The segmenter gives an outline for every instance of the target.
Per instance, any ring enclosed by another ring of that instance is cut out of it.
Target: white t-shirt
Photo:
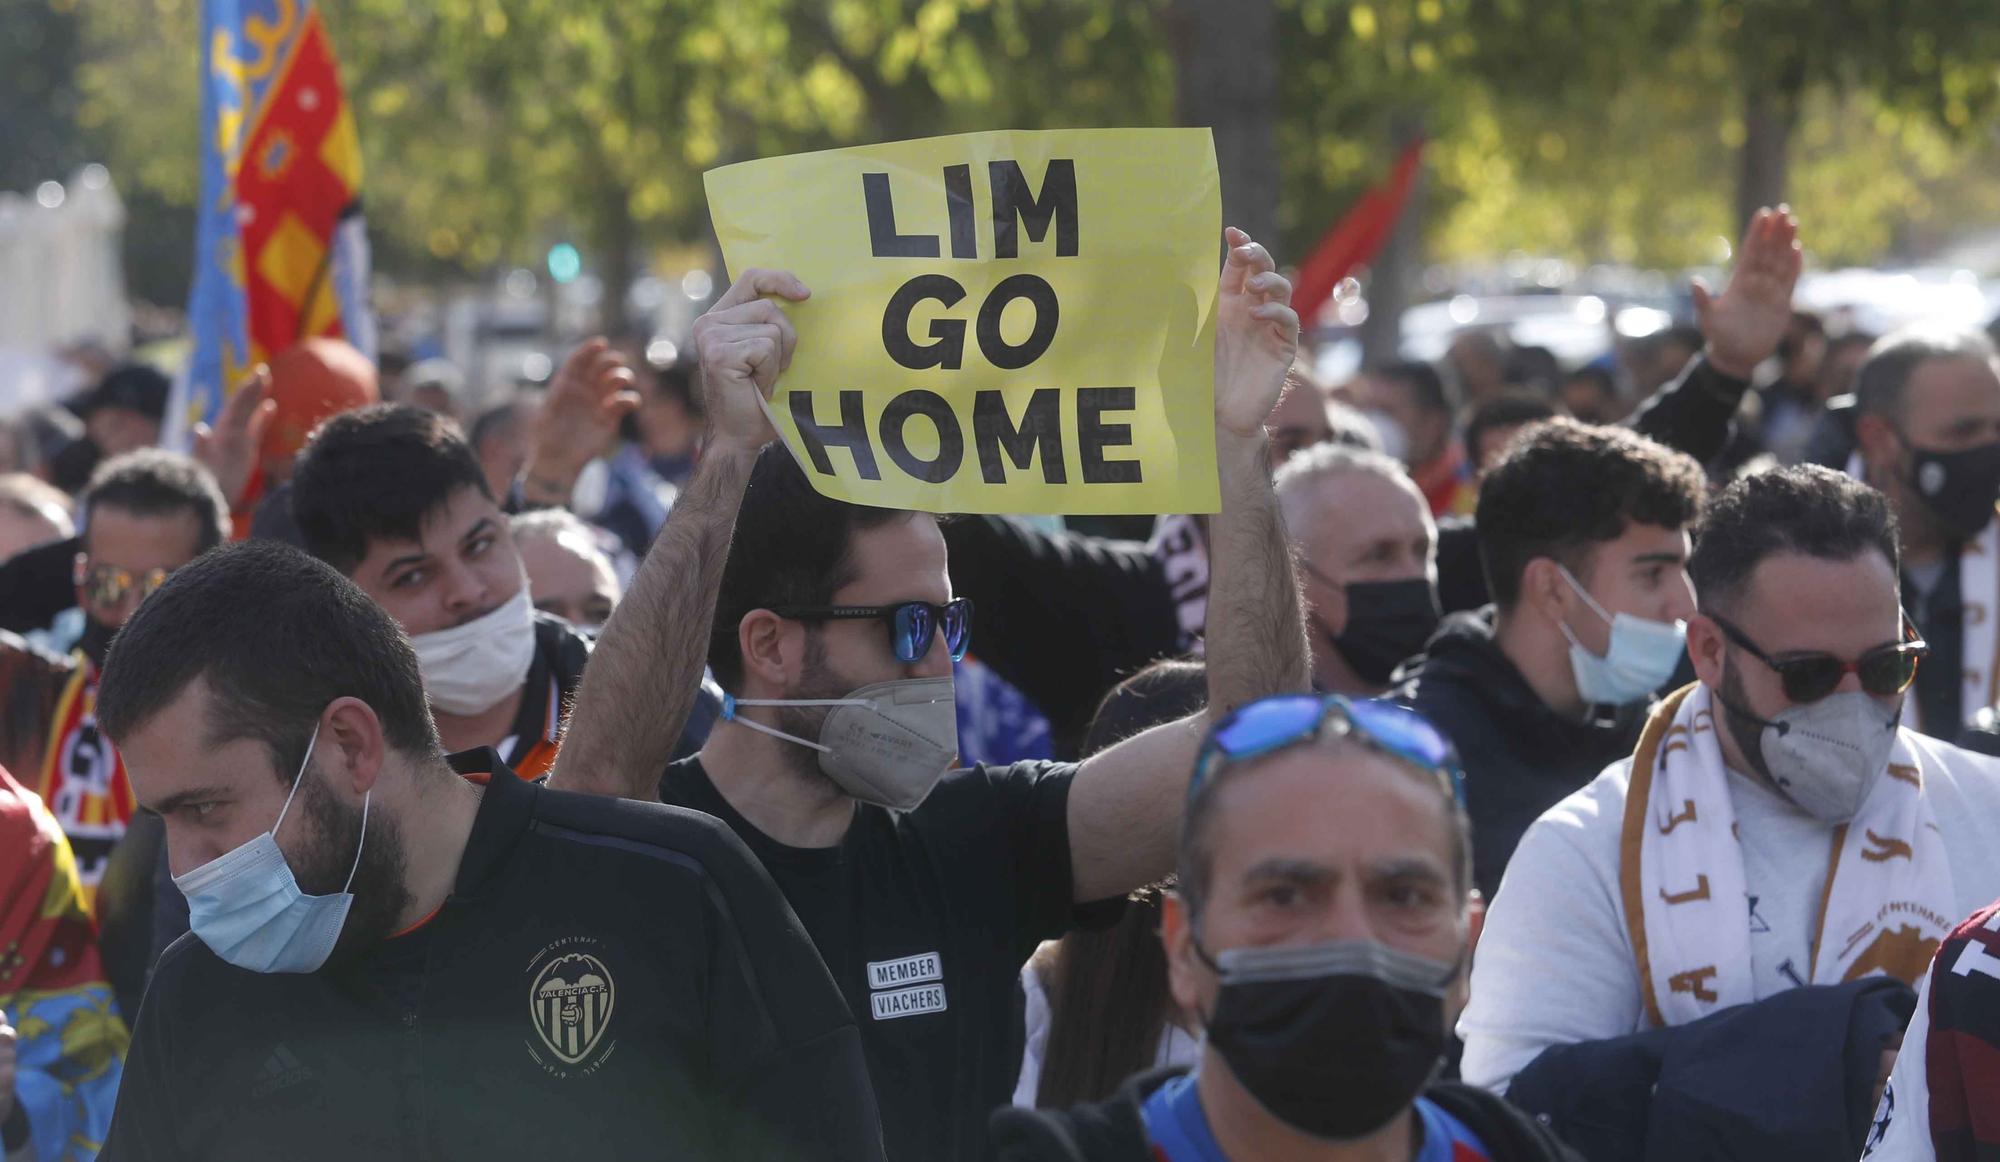
[[[1543,815],[1527,832],[1512,858],[1489,911],[1473,965],[1470,1002],[1457,1027],[1466,1044],[1461,1071],[1466,1081],[1503,1093],[1515,1074],[1550,1046],[1615,1038],[1645,1029],[1641,986],[1620,895],[1619,852],[1630,759],[1613,766]],[[1752,973],[1757,1000],[1808,982],[1813,932],[1828,873],[1832,830],[1746,776],[1729,773],[1752,906]],[[1903,735],[1925,758],[1926,781],[1952,873],[1958,915],[1968,915],[2000,896],[2000,762],[1904,730]]]

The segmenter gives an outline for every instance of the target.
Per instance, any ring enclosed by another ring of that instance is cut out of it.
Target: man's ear
[[[314,758],[330,772],[333,785],[348,787],[358,796],[369,792],[376,784],[386,760],[387,743],[380,719],[369,705],[358,698],[346,696],[333,701],[322,714],[313,748]]]
[[[1719,627],[1710,617],[1698,612],[1687,620],[1686,641],[1688,655],[1698,680],[1712,689],[1721,689],[1723,677],[1723,656],[1728,642]]]
[[[1160,937],[1165,955],[1171,994],[1183,1012],[1199,1013],[1202,1007],[1200,983],[1206,970],[1195,953],[1192,917],[1185,901],[1179,891],[1169,891],[1163,896]]]
[[[755,609],[744,615],[738,626],[739,644],[746,682],[753,679],[770,688],[782,689],[791,685],[797,676],[796,669],[803,655],[803,627],[764,609]]]
[[[1547,557],[1535,557],[1524,567],[1521,580],[1519,605],[1533,610],[1544,619],[1552,623],[1564,622],[1569,587],[1557,561]]]
[[[1871,476],[1895,464],[1902,445],[1900,438],[1885,418],[1872,414],[1861,414],[1856,421],[1857,444]]]

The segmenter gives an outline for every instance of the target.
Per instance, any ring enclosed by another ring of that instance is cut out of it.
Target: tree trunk
[[[1367,282],[1368,315],[1359,329],[1364,367],[1373,367],[1400,359],[1400,319],[1411,302],[1422,262],[1421,245],[1427,185],[1427,167],[1419,165],[1403,210],[1370,270]],[[1392,157],[1398,157],[1409,144],[1423,134],[1422,120],[1416,117],[1398,118],[1391,131]]]
[[[618,182],[607,180],[600,219],[601,239],[600,250],[603,298],[600,303],[600,326],[614,341],[635,337],[643,340],[646,336],[633,334],[632,320],[627,317],[627,301],[632,285],[640,273],[638,265],[638,231],[630,212],[629,193]]]
[[[1280,259],[1278,222],[1279,170],[1275,131],[1278,95],[1274,0],[1176,0],[1169,17],[1177,55],[1177,114],[1181,125],[1212,128],[1220,174],[1225,224],[1244,229]]]
[[[1746,90],[1743,113],[1745,135],[1739,156],[1736,214],[1739,238],[1759,209],[1778,205],[1787,199],[1789,139],[1797,119],[1797,91],[1785,92],[1785,87],[1756,84]]]

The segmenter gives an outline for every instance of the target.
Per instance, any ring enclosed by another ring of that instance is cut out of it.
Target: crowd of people
[[[1725,286],[1694,289],[1694,320],[1573,370],[1485,330],[1462,334],[1441,363],[1386,363],[1332,386],[1311,373],[1286,279],[1257,242],[1231,229],[1217,295],[1214,419],[1220,510],[1131,521],[936,516],[829,500],[772,430],[765,407],[800,343],[784,307],[812,293],[785,271],[742,271],[665,367],[599,338],[569,352],[545,392],[472,399],[456,370],[424,363],[388,375],[338,340],[309,340],[255,371],[184,453],[159,448],[168,380],[140,364],[112,369],[65,416],[7,430],[0,522],[0,1134],[6,1159],[601,1157],[1461,1162],[1990,1157],[2000,1139],[2000,575],[2000,359],[1987,336],[1925,327],[1870,337],[1794,309],[1799,225],[1783,208],[1756,216]]]

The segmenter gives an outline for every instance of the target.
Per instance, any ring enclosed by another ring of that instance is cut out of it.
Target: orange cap
[[[289,347],[270,360],[271,397],[278,405],[264,432],[261,459],[266,462],[296,455],[316,425],[335,415],[380,401],[376,367],[352,345],[335,338],[311,338]]]

